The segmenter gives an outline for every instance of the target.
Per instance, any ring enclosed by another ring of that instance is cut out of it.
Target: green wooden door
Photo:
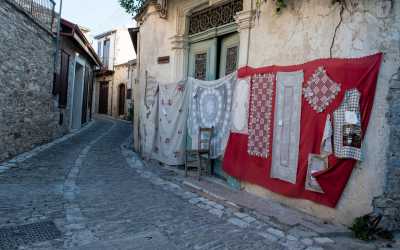
[[[239,43],[239,35],[236,33],[231,35],[223,37],[221,40],[219,60],[219,79],[237,70],[238,61]],[[231,187],[238,189],[240,188],[240,182],[239,182],[225,173],[222,168],[223,158],[222,157],[214,162],[213,174],[217,176],[226,180]]]
[[[239,35],[236,33],[220,38],[215,38],[204,41],[193,43],[190,45],[189,56],[188,75],[197,79],[204,80],[215,80],[233,72],[237,69],[238,62],[239,42]],[[240,188],[240,182],[225,173],[222,168],[222,158],[214,160],[213,165],[213,175],[226,180],[231,187],[238,189]],[[190,135],[187,138],[187,144],[189,147],[193,144]]]
[[[202,80],[215,80],[217,76],[216,74],[217,52],[217,38],[191,44],[189,51],[189,68],[188,72],[189,76]]]
[[[239,35],[236,33],[233,34],[222,38],[221,45],[220,59],[219,72],[219,76],[220,78],[233,72],[237,70],[238,64],[239,42]]]

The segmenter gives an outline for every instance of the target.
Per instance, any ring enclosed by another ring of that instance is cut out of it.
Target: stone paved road
[[[189,191],[174,183],[158,177],[154,172],[148,171],[134,154],[120,146],[130,136],[130,124],[124,122],[104,119],[98,119],[90,128],[38,153],[25,161],[17,163],[15,167],[0,174],[0,249],[6,249],[2,244],[1,228],[53,220],[63,235],[58,239],[43,242],[21,243],[14,248],[25,249],[186,249],[273,249],[335,249],[332,239],[314,236],[300,238],[286,233],[246,214],[241,214]]]

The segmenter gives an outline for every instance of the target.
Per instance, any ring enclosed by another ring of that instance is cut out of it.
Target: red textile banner
[[[247,151],[248,135],[231,133],[224,157],[223,168],[228,174],[238,179],[264,187],[272,191],[290,197],[307,199],[331,207],[336,206],[356,164],[356,160],[336,158],[333,154],[329,157],[329,169],[312,174],[320,185],[324,193],[313,192],[305,189],[305,185],[309,154],[320,154],[320,148],[326,120],[328,114],[332,115],[342,102],[346,91],[356,87],[361,94],[360,107],[362,131],[362,135],[365,135],[372,109],[378,76],[382,58],[382,52],[368,57],[352,59],[319,59],[301,65],[287,66],[271,66],[258,68],[244,67],[239,69],[238,76],[243,77],[259,74],[297,71],[304,70],[304,77],[303,88],[318,67],[323,66],[330,78],[341,85],[341,89],[337,96],[323,112],[317,113],[309,104],[306,99],[302,96],[299,156],[296,184],[270,178],[271,162],[271,156],[265,158],[249,155]],[[273,133],[271,133],[270,146],[273,141]]]

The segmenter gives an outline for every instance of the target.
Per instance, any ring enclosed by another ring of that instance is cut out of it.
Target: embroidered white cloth
[[[236,72],[235,72],[225,77],[214,81],[204,81],[191,78],[187,79],[190,86],[190,98],[188,128],[192,143],[192,149],[197,149],[198,132],[200,127],[213,128],[213,137],[211,140],[211,157],[214,158],[220,157],[225,149],[231,126],[231,120],[232,98],[234,86],[236,82]]]
[[[232,117],[232,124],[231,131],[235,133],[248,134],[248,130],[249,98],[250,76],[245,78],[238,79],[235,88],[233,96]]]
[[[186,140],[186,124],[188,112],[188,101],[187,90],[185,82],[177,82],[179,83],[167,84],[159,84],[158,111],[158,126],[158,130],[156,130],[155,143],[153,155],[153,158],[168,165],[179,165],[184,164]]]
[[[337,83],[330,79],[323,67],[319,67],[315,72],[312,77],[308,80],[307,85],[303,90],[304,96],[308,102],[313,108],[317,113],[323,112],[328,105],[335,99],[340,90],[340,84]]]
[[[145,94],[143,109],[141,110],[140,129],[141,152],[143,157],[150,158],[154,150],[155,144],[155,138],[158,127],[158,122],[157,124],[158,116],[158,83],[156,83],[156,86],[153,86],[153,90],[150,92],[146,92],[146,96]]]
[[[332,127],[331,118],[329,114],[328,113],[325,126],[322,140],[321,145],[321,155],[329,155],[333,153],[332,139],[333,131]]]
[[[295,184],[297,175],[300,134],[300,126],[302,95],[303,71],[297,71],[295,72],[278,72],[276,78],[276,87],[275,110],[274,122],[272,155],[271,178],[275,178]]]
[[[334,120],[334,151],[335,155],[339,158],[350,158],[355,159],[361,161],[363,157],[361,147],[362,142],[361,141],[361,125],[360,108],[359,104],[360,100],[360,92],[356,89],[353,89],[346,91],[344,99],[342,103],[337,110],[335,110],[333,114]]]
[[[314,154],[309,154],[308,161],[308,165],[307,174],[306,178],[305,189],[316,192],[323,193],[324,193],[318,182],[317,183],[316,179],[311,175],[317,172],[321,171],[327,168],[328,168],[328,161],[327,156],[323,156]]]
[[[248,154],[250,155],[267,158],[270,153],[270,138],[272,118],[272,103],[274,91],[274,74],[257,74],[252,77],[250,108],[249,125]]]

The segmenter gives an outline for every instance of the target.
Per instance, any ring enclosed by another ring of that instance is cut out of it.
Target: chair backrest
[[[198,137],[199,135],[198,142],[198,150],[206,150],[210,151],[211,147],[211,141],[213,133],[213,128],[199,128],[199,132]]]

